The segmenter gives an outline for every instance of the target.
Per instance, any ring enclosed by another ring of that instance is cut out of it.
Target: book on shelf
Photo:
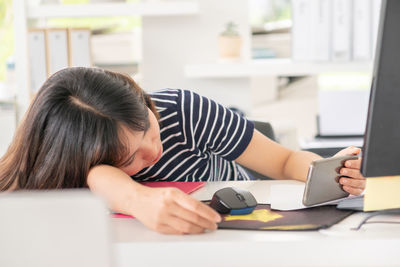
[[[379,13],[381,0],[292,0],[292,58],[296,61],[313,61],[317,62],[324,61],[346,62],[351,60],[358,61],[368,61],[372,59],[376,43],[379,20]]]
[[[91,31],[88,29],[82,29],[68,28],[68,42],[69,66],[72,67],[79,66],[84,67],[88,67],[92,65],[91,50],[90,39],[91,41]]]
[[[68,59],[68,40],[67,29],[46,29],[47,53],[48,75],[49,76],[60,70],[69,66]]]
[[[331,16],[332,2],[331,0],[314,0],[312,12],[312,18],[313,20],[311,25],[313,25],[312,30],[311,41],[314,40],[313,43],[314,47],[313,47],[311,59],[318,61],[329,61],[331,58],[331,35],[330,31],[332,22]]]
[[[308,60],[311,58],[311,52],[310,45],[311,43],[310,38],[312,38],[310,29],[311,17],[311,1],[307,0],[292,0],[292,18],[294,23],[292,25],[292,58],[299,61]]]
[[[347,61],[351,59],[351,46],[352,42],[351,38],[352,8],[352,1],[346,0],[333,0],[333,4],[332,11],[333,9],[332,24],[332,61]]]
[[[352,52],[354,60],[366,61],[371,59],[372,51],[372,26],[371,11],[372,5],[371,0],[354,0],[353,5],[353,35]]]
[[[28,33],[28,46],[29,62],[30,86],[33,93],[37,92],[41,86],[47,78],[47,65],[46,46],[46,42],[45,31],[40,29],[30,30]]]
[[[92,66],[91,47],[91,34],[90,29],[78,28],[80,29],[70,28],[41,28],[37,29],[30,29],[28,32],[28,44],[30,83],[31,93],[36,93],[49,76],[64,68],[78,66],[87,67]]]

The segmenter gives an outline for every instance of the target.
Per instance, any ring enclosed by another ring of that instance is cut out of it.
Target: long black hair
[[[148,111],[147,107],[157,114],[149,97],[129,76],[96,68],[86,68],[78,67],[64,69],[51,76],[43,85],[35,97],[22,122],[7,152],[0,161],[0,190],[73,188],[82,187],[87,187],[86,179],[89,171],[94,165],[105,164],[118,166],[129,151],[124,142],[121,126],[134,131],[145,131],[149,126]]]

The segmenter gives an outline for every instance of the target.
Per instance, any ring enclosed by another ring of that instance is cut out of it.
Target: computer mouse
[[[227,187],[219,190],[215,192],[213,196],[211,201],[210,206],[218,212],[222,214],[242,215],[251,213],[255,208],[257,206],[257,202],[254,196],[250,192],[246,190],[233,187]]]

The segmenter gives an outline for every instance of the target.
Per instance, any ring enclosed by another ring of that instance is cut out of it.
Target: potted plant
[[[233,59],[233,60],[241,58],[241,54],[242,40],[237,30],[237,25],[232,22],[228,22],[225,29],[219,36],[219,41],[218,39],[219,46],[219,50],[220,58],[223,59]]]

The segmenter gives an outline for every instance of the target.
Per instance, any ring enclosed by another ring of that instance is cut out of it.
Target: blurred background
[[[251,119],[269,122],[274,129],[278,142],[293,149],[305,149],[327,156],[348,145],[361,146],[365,125],[372,67],[379,14],[380,0],[135,0],[0,0],[0,155],[4,154],[22,117],[35,93],[48,76],[60,69],[71,66],[94,66],[129,74],[147,91],[169,88],[189,89],[209,97],[225,105],[239,110]]]

